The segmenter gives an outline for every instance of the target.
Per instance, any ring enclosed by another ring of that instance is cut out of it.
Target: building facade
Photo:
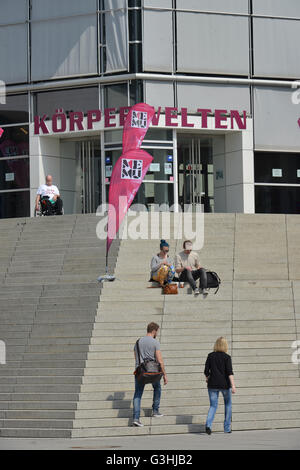
[[[149,208],[158,203],[161,207],[202,203],[206,212],[283,213],[300,213],[300,80],[300,50],[298,46],[300,27],[300,2],[295,0],[142,0],[2,0],[0,23],[0,79],[7,96],[0,94],[0,125],[4,130],[0,143],[0,218],[34,215],[36,189],[51,174],[63,197],[65,213],[94,213],[100,204],[106,202],[112,167],[122,151],[122,126],[129,106],[142,101],[154,106],[156,115],[142,146],[155,158],[135,199]]]

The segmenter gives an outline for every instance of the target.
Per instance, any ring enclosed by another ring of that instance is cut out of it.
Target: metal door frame
[[[94,140],[83,140],[80,142],[78,142],[79,146],[79,160],[81,171],[81,193],[80,197],[81,203],[81,213],[84,214],[93,213],[96,211],[94,195],[95,193],[95,184],[94,179],[95,169],[94,146]]]

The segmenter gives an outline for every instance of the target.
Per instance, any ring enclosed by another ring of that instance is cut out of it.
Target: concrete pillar
[[[248,119],[248,127],[247,131],[231,132],[226,133],[224,143],[218,138],[214,139],[213,147],[214,163],[214,177],[215,199],[215,212],[228,212],[255,213],[254,194],[254,161],[253,152],[252,123]]]

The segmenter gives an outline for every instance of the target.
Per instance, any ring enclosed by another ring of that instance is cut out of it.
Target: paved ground
[[[252,450],[300,450],[300,429],[287,429],[285,430],[249,431],[238,431],[231,434],[216,433],[209,436],[205,434],[195,434],[155,436],[124,437],[82,439],[24,439],[0,438],[0,450],[146,450],[150,449],[161,450],[214,450],[218,449],[223,450],[243,450],[247,449]]]

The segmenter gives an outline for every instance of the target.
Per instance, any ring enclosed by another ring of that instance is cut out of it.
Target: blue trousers
[[[136,376],[135,379],[135,393],[133,399],[133,419],[135,420],[139,420],[140,416],[141,400],[144,390],[145,385],[142,384],[138,382]],[[158,412],[159,410],[161,394],[161,386],[160,381],[157,382],[152,384],[153,388],[153,403],[152,408],[154,412]]]
[[[224,432],[230,432],[231,430],[232,403],[232,396],[231,389],[212,389],[208,388],[209,399],[210,401],[210,406],[207,417],[206,423],[206,427],[208,427],[211,429],[212,425],[218,405],[218,401],[219,393],[220,391],[222,394],[224,399],[225,411],[224,428]]]

